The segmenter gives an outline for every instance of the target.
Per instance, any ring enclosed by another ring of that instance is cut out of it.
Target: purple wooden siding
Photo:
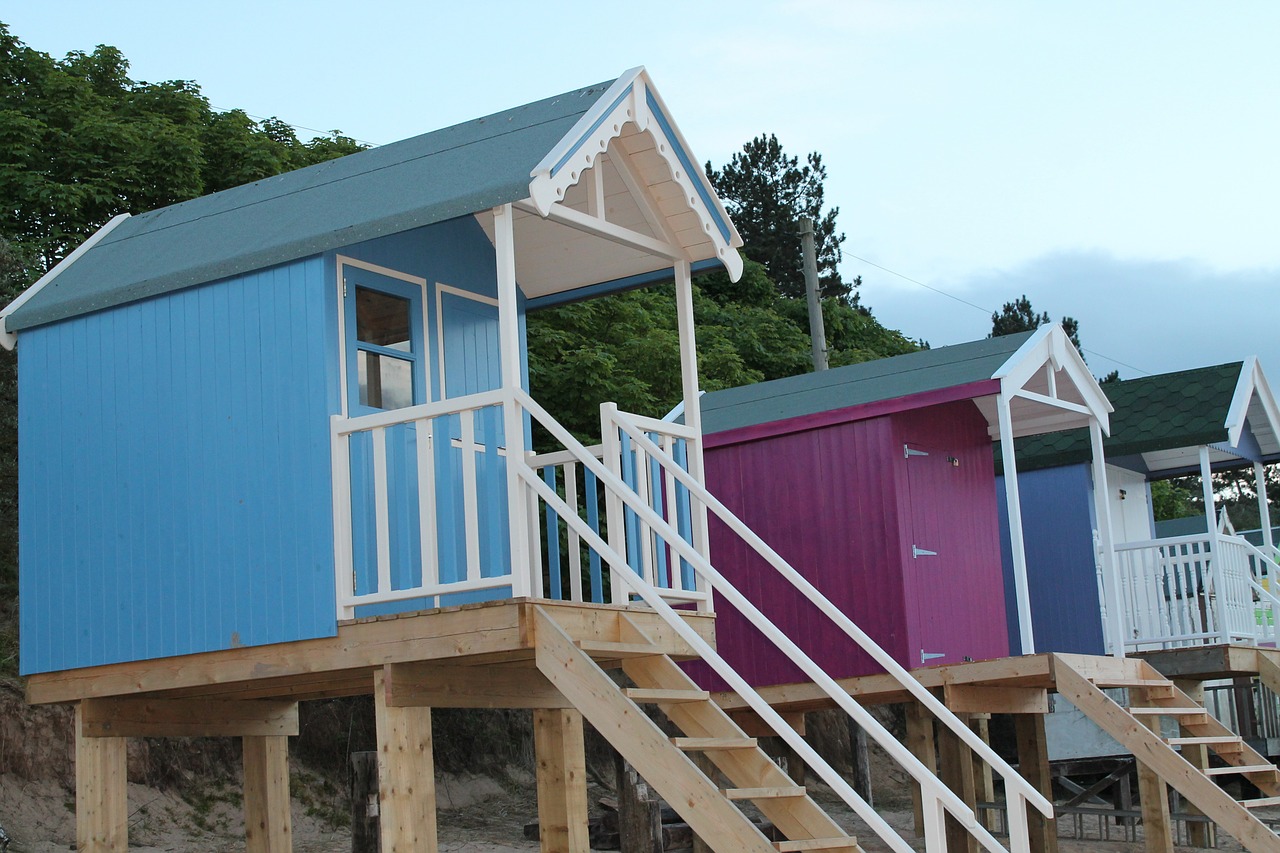
[[[923,410],[844,423],[711,448],[705,453],[708,488],[902,664],[918,668],[922,625],[936,632],[935,622],[948,621],[946,636],[924,636],[955,646],[946,659],[1007,654],[991,446],[984,421],[971,402],[961,401]],[[835,677],[850,677],[878,671],[872,661],[735,536],[713,521],[710,537],[712,563],[788,635]],[[940,584],[936,565],[932,576],[912,557],[912,510],[903,442],[915,439],[942,448],[932,459],[942,463],[954,489],[926,500],[925,513],[959,554],[945,559],[946,586],[954,600],[946,613],[922,620],[922,608],[938,604],[915,588],[918,583]],[[721,598],[717,599],[717,639],[719,652],[755,686],[789,683],[808,679]],[[713,689],[723,687],[704,666],[691,665],[694,676]],[[959,468],[946,461],[948,455],[957,457]]]

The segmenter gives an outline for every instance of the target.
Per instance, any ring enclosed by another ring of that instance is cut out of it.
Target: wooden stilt
[[[352,844],[351,853],[379,853],[380,849],[378,818],[378,754],[375,750],[351,753],[352,772],[349,790],[352,816]]]
[[[534,735],[537,764],[537,785],[540,841],[542,853],[589,853],[588,816],[583,720],[581,714],[575,710],[557,709],[539,709],[534,711]]]
[[[1172,821],[1170,814],[1168,791],[1166,783],[1155,770],[1140,760],[1137,764],[1140,804],[1144,829],[1145,849],[1148,853],[1173,853]],[[1140,723],[1159,733],[1160,718],[1154,715],[1142,715]],[[1131,696],[1134,705],[1138,704],[1135,696]]]
[[[374,679],[375,712],[379,753],[379,804],[380,832],[383,853],[437,853],[437,842],[434,775],[430,709],[425,707],[396,707],[388,705],[383,671],[377,670]]]
[[[976,796],[979,803],[989,803],[995,801],[994,774],[990,765],[975,758],[973,765]],[[990,744],[989,722],[991,714],[983,713],[972,714],[970,725],[972,729],[985,744]],[[990,830],[995,830],[998,826],[997,816],[994,811],[985,812],[979,811],[978,816],[981,823]]]
[[[127,786],[126,737],[89,737],[85,735],[82,709],[76,706],[76,803],[77,851],[84,853],[128,853],[127,826]]]
[[[937,726],[937,736],[941,780],[958,795],[965,804],[976,810],[976,791],[974,785],[973,751],[945,726]],[[977,840],[957,821],[948,814],[946,818],[946,829],[947,849],[953,853],[978,853]],[[957,714],[958,718],[967,723],[968,714]]]
[[[1188,839],[1191,846],[1200,847],[1216,847],[1214,836],[1215,827],[1212,823],[1190,822],[1186,825],[1188,829]],[[1210,766],[1210,750],[1206,744],[1183,744],[1180,749],[1182,757],[1197,768],[1203,771]],[[1194,700],[1197,705],[1204,706],[1204,682],[1179,680],[1175,682],[1176,686]],[[1200,810],[1191,803],[1183,800],[1183,809],[1189,814],[1201,814]],[[1193,737],[1196,733],[1181,725],[1179,734],[1183,737]]]
[[[620,755],[616,755],[620,853],[663,853],[660,806],[656,796],[634,768]]]
[[[1042,795],[1052,800],[1052,782],[1047,747],[1044,714],[1013,714],[1016,736],[1019,771]],[[1028,819],[1032,853],[1058,853],[1058,843],[1056,819],[1046,819],[1034,809],[1028,809]]]
[[[905,704],[907,733],[907,745],[911,752],[931,772],[937,772],[937,760],[933,718],[921,703],[913,701]],[[912,780],[911,785],[915,833],[920,838],[924,838],[924,818],[920,786]]]
[[[847,726],[849,735],[854,781],[853,786],[856,792],[869,804],[873,804],[869,756],[866,732],[851,717],[847,717]]]
[[[246,841],[246,853],[289,853],[292,849],[288,755],[288,738],[284,736],[247,736],[242,738],[244,771],[244,798]]]

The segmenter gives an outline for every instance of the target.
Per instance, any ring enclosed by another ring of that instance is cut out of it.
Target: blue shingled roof
[[[989,379],[1035,333],[1026,332],[933,349],[708,393],[702,398],[701,407],[704,433],[710,434],[953,387]]]
[[[468,122],[126,219],[6,319],[7,330],[15,331],[316,254],[372,238],[466,215],[528,197],[531,171],[612,84],[608,81]]]

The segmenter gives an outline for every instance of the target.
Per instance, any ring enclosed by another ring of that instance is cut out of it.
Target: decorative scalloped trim
[[[621,135],[623,127],[628,123],[634,124],[639,131],[652,133],[655,141],[655,151],[666,164],[671,178],[680,188],[691,210],[696,214],[706,236],[716,248],[717,256],[735,282],[740,277],[744,263],[732,243],[737,235],[713,192],[692,175],[680,159],[690,159],[682,140],[666,115],[655,116],[649,105],[650,97],[663,110],[661,99],[649,85],[647,73],[641,68],[625,74],[599,99],[602,103],[612,95],[612,99],[597,115],[594,110],[588,111],[565,139],[569,140],[578,133],[578,139],[567,144],[563,141],[547,155],[531,175],[530,198],[541,215],[547,216],[553,205],[563,200],[567,191],[581,179],[583,173],[594,166],[600,154],[608,150],[610,142]],[[709,196],[718,209],[713,212],[704,197]],[[664,124],[671,128],[675,139],[663,128]],[[615,87],[622,90],[613,94]]]

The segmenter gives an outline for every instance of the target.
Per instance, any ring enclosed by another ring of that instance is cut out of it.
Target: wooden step
[[[1178,717],[1197,716],[1204,716],[1208,713],[1203,707],[1173,707],[1151,706],[1141,706],[1128,708],[1129,713],[1135,716],[1145,715]]]
[[[774,842],[773,845],[779,853],[803,853],[803,851],[828,850],[838,850],[859,849],[856,837],[848,836],[843,837],[791,840]]]
[[[1219,767],[1208,768],[1203,771],[1205,775],[1210,776],[1254,773],[1276,771],[1275,765],[1267,764],[1263,765],[1230,765]]]
[[[1231,752],[1244,752],[1244,742],[1234,735],[1204,735],[1197,738],[1165,738],[1165,742],[1172,747],[1197,747],[1202,744],[1220,755]]]
[[[628,688],[624,691],[628,698],[638,703],[657,703],[668,704],[710,701],[710,691],[683,689],[643,688]]]
[[[1089,679],[1097,686],[1103,688],[1129,688],[1138,689],[1161,688],[1173,688],[1172,683],[1165,679],[1152,679],[1115,677],[1116,678],[1103,678]]]
[[[721,789],[721,793],[730,800],[749,800],[797,797],[805,796],[806,788],[798,786],[783,786],[779,787],[737,788]]]
[[[1240,801],[1240,805],[1247,809],[1257,808],[1280,805],[1280,797],[1267,797],[1263,798],[1244,800]]]
[[[583,651],[596,657],[615,659],[631,657],[653,656],[662,653],[652,644],[618,642],[595,640],[579,640],[574,644]]]
[[[742,737],[738,738],[730,737],[719,738],[715,737],[700,738],[696,737],[673,737],[670,742],[678,748],[685,751],[711,751],[745,749],[754,749],[757,745],[756,739]]]

